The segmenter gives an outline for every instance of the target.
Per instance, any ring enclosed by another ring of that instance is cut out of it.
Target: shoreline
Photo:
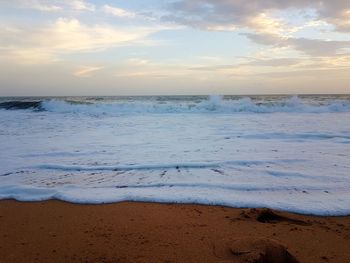
[[[35,200],[21,200],[9,198],[10,199],[0,199],[0,204],[3,202],[28,203],[36,204],[37,203],[56,202],[70,205],[83,206],[91,206],[91,207],[115,205],[126,203],[135,204],[157,204],[162,205],[187,206],[210,207],[217,207],[229,209],[242,210],[269,210],[281,213],[289,214],[297,216],[301,216],[317,218],[345,218],[350,217],[350,213],[348,214],[318,214],[290,211],[277,208],[263,207],[252,207],[246,206],[239,207],[227,205],[216,204],[194,203],[163,201],[165,202],[159,201],[131,201],[127,200],[125,201],[116,201],[96,203],[89,203],[68,201],[63,199],[59,199]]]
[[[109,204],[74,204],[62,201],[22,202],[11,200],[1,200],[0,205],[0,258],[5,262],[177,262],[248,262],[264,253],[264,263],[272,254],[275,259],[282,256],[287,258],[279,259],[280,263],[287,262],[350,262],[350,216],[311,216],[265,209],[247,209],[218,206],[132,202],[125,202]]]

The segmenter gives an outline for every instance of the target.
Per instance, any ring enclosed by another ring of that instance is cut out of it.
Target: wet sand
[[[212,206],[141,203],[128,202],[106,205],[78,205],[57,201],[27,203],[12,201],[0,201],[0,262],[8,263],[27,262],[171,262],[257,262],[261,263],[305,262],[321,262],[350,263],[350,217],[319,217],[305,216],[262,209],[240,209]]]

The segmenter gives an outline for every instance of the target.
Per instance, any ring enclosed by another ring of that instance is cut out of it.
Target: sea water
[[[266,207],[307,214],[324,215],[350,215],[350,96],[341,95],[311,95],[304,96],[190,96],[116,97],[0,98],[0,199],[14,199],[24,201],[56,199],[77,203],[97,204],[124,201],[144,201],[222,205],[236,207]]]

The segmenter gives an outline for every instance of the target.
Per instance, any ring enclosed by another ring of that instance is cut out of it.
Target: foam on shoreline
[[[114,203],[126,201],[166,203],[191,204],[216,205],[240,208],[268,208],[295,213],[322,216],[343,216],[350,215],[350,210],[348,206],[347,194],[347,189],[343,189],[342,194],[336,196],[326,193],[322,190],[318,190],[305,194],[295,191],[286,192],[277,190],[271,191],[264,191],[222,189],[218,192],[216,188],[209,188],[198,185],[189,187],[177,186],[168,186],[132,187],[114,188],[116,187],[104,188],[81,188],[70,186],[52,189],[48,188],[41,188],[25,186],[0,186],[0,199],[14,199],[20,201],[34,201],[59,200],[79,204],[99,204]],[[319,201],[327,197],[328,203],[323,203]],[[284,195],[284,199],[280,197]]]

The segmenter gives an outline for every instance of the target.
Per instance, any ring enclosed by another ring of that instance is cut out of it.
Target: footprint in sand
[[[253,263],[251,262],[260,263],[299,263],[299,261],[292,255],[288,252],[285,246],[281,244],[277,241],[272,239],[264,238],[244,238],[225,242],[225,244],[214,247],[214,252],[217,257],[223,260],[239,263]]]
[[[248,238],[234,241],[230,244],[230,250],[234,258],[239,262],[250,262],[273,263],[297,263],[299,262],[295,257],[291,255],[285,247],[276,241],[271,239],[257,239]]]

